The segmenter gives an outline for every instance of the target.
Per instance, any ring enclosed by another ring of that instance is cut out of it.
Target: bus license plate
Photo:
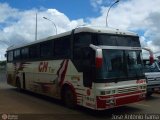
[[[160,89],[158,88],[154,88],[155,91],[159,91]]]

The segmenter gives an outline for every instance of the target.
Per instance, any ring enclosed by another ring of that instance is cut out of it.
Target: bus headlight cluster
[[[111,99],[106,100],[106,104],[115,105],[115,99],[113,98],[109,98]]]
[[[111,94],[111,91],[100,91],[100,95],[107,95]]]
[[[146,86],[142,85],[144,86],[139,86],[139,90],[145,90],[146,88]]]
[[[138,97],[141,98],[145,98],[147,96],[144,94],[142,94]]]
[[[105,91],[100,91],[100,95],[105,95],[116,94],[116,90],[109,90]]]

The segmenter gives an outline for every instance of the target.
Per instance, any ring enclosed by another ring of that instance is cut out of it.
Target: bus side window
[[[25,60],[29,58],[29,48],[27,47],[21,49],[21,54],[22,60]]]
[[[76,68],[79,72],[83,72],[84,67],[83,67],[82,63],[83,65],[85,51],[83,51],[83,49],[89,47],[89,46],[91,43],[91,34],[85,33],[80,33],[75,35],[75,39],[73,43],[73,61],[76,67]]]
[[[7,60],[8,62],[12,62],[13,60],[13,51],[9,51],[7,54]]]
[[[46,42],[42,42],[40,45],[40,54],[41,58],[52,58],[53,53],[52,49],[53,45],[52,46],[52,41],[48,41]]]
[[[36,59],[40,57],[40,51],[39,44],[35,44],[37,45],[33,45],[29,47],[29,56],[31,60],[34,59]]]
[[[70,44],[71,46],[69,37],[64,37],[59,39],[58,39],[54,41],[54,57],[57,59],[68,59],[69,58],[71,53],[70,54],[71,49]]]
[[[21,58],[20,49],[16,49],[15,51],[14,49],[14,60],[20,60]]]

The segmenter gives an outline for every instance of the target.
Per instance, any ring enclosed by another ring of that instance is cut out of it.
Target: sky
[[[0,60],[5,60],[4,54],[6,50],[9,46],[21,44],[31,42],[35,40],[35,24],[36,14],[37,12],[38,28],[38,40],[55,34],[55,29],[52,22],[43,19],[44,16],[51,20],[56,24],[57,28],[57,32],[60,33],[70,30],[77,27],[77,26],[84,25],[102,26],[105,27],[106,23],[106,15],[110,5],[116,1],[114,0],[68,0],[66,3],[66,0],[0,0]],[[160,51],[160,36],[159,31],[160,33],[160,0],[120,0],[120,2],[114,5],[111,9],[109,13],[108,20],[108,26],[114,28],[132,31],[138,33],[140,37],[142,47],[150,47],[154,52]]]

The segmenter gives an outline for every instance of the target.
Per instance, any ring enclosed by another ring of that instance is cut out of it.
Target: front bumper
[[[97,110],[103,110],[116,107],[132,103],[144,100],[146,95],[146,92],[145,91],[141,92],[143,91],[140,91],[136,92],[122,94],[118,94],[107,96],[97,96]]]
[[[155,84],[156,85],[152,84],[154,85],[147,85],[147,92],[153,92],[157,90],[155,89],[159,89],[160,91],[160,85],[158,84],[159,85]]]

